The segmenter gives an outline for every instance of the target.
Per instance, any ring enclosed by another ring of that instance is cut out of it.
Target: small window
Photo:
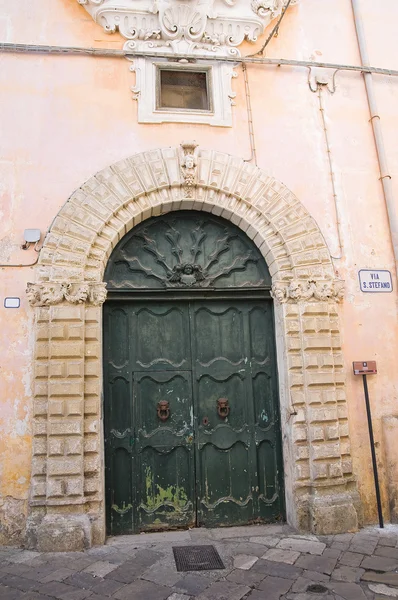
[[[209,71],[159,69],[159,82],[158,109],[191,110],[206,111],[210,111],[211,107],[209,89]]]

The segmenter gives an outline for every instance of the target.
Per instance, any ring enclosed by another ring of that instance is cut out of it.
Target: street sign
[[[353,364],[354,375],[358,375],[377,374],[377,370],[376,361],[354,361]]]
[[[359,273],[360,288],[362,292],[371,293],[388,293],[393,291],[392,283],[391,272],[387,270],[381,270],[361,269]]]

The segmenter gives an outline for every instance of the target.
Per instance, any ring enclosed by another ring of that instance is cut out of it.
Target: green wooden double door
[[[165,301],[143,302],[110,301],[105,304],[104,325],[106,487],[108,533],[113,535],[134,532],[193,526],[219,526],[276,520],[283,517],[283,482],[272,310],[272,302],[251,300],[225,301],[202,300],[178,302]]]

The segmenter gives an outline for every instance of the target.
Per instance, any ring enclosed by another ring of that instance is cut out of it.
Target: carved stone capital
[[[90,303],[95,306],[102,305],[107,296],[106,283],[90,283],[86,282],[70,283],[66,282],[54,283],[50,282],[41,284],[27,283],[26,292],[30,305],[34,307],[39,307],[55,305],[65,301],[74,304]]]
[[[307,301],[324,301],[333,300],[337,302],[341,301],[344,296],[344,281],[336,279],[334,280],[311,280],[303,281],[291,280],[288,284],[282,283],[277,283],[272,286],[271,296],[280,303],[292,302],[290,303],[297,303]]]

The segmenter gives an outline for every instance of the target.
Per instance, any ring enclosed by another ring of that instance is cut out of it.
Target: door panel
[[[251,521],[253,514],[252,477],[253,460],[250,445],[251,436],[250,425],[253,420],[248,394],[247,367],[244,351],[244,313],[240,307],[223,302],[193,303],[191,310],[191,318],[193,359],[194,396],[196,400],[195,412],[197,416],[197,432],[196,445],[197,449],[198,497],[198,523],[208,526]],[[229,415],[219,414],[218,403],[225,398],[228,402]]]
[[[270,303],[251,303],[248,312],[250,338],[249,351],[249,360],[251,375],[252,394],[254,405],[254,432],[256,453],[257,475],[255,488],[256,512],[259,519],[270,520],[280,517],[283,509],[282,480],[282,465],[279,432],[278,394],[276,381],[275,356],[273,330],[273,317]]]
[[[189,331],[188,312],[186,304],[174,305],[166,302],[152,305],[138,305],[134,315],[134,345],[133,370],[141,370],[190,369]]]
[[[191,373],[178,371],[136,372],[134,377],[135,417],[137,428],[135,451],[137,526],[139,530],[157,529],[193,525],[195,521],[194,462],[192,394]],[[163,421],[158,414],[158,403],[162,401],[168,401],[169,416]]]
[[[134,532],[133,515],[133,494],[132,449],[132,376],[130,368],[129,328],[129,313],[131,309],[129,305],[109,305],[105,308],[104,317],[104,389],[106,399],[104,412],[105,422],[105,450],[107,522],[107,529],[114,534],[130,533]]]

